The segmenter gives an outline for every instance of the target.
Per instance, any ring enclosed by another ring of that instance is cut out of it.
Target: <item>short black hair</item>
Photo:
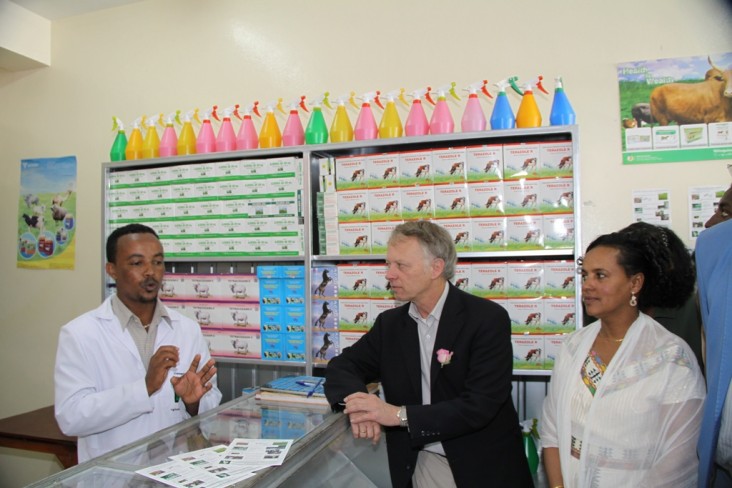
[[[599,246],[611,247],[619,251],[618,263],[625,271],[628,276],[638,273],[644,273],[644,284],[637,296],[639,310],[647,311],[654,307],[677,308],[683,305],[693,292],[695,284],[695,270],[692,258],[681,239],[671,230],[667,228],[642,222],[636,222],[616,232],[598,237],[588,246],[587,251]]]
[[[116,229],[108,236],[106,243],[106,255],[108,263],[116,263],[117,244],[119,239],[123,236],[131,234],[151,234],[158,238],[157,233],[151,228],[145,225],[136,223],[132,223]]]

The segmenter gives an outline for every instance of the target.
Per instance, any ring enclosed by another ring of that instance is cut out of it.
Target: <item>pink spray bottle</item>
[[[428,102],[434,105],[434,102],[430,96],[431,87],[427,86],[426,89],[419,89],[412,91],[409,95],[413,100],[405,123],[404,130],[406,136],[422,136],[429,134],[429,123],[425,113],[421,97],[425,97]]]
[[[216,152],[216,139],[211,121],[211,117],[212,113],[215,113],[217,106],[212,107],[214,108],[208,110],[204,113],[203,120],[199,120],[201,125],[196,141],[196,153],[200,154]]]
[[[486,95],[488,98],[492,98],[486,87],[488,80],[481,80],[483,81],[473,83],[469,85],[464,90],[469,92],[469,94],[465,109],[462,116],[461,123],[461,132],[467,132],[485,131],[487,124],[487,120],[479,101],[478,92],[479,91]]]
[[[447,102],[447,94],[449,93],[456,101],[461,100],[455,91],[456,82],[452,82],[451,84],[437,88],[436,91],[438,98],[430,120],[430,134],[444,134],[454,132],[454,121]]]
[[[236,138],[236,150],[248,150],[258,148],[259,144],[258,136],[252,119],[251,112],[261,118],[261,116],[258,110],[259,101],[254,101],[253,104],[250,104],[245,107],[241,125]]]
[[[383,111],[384,108],[379,99],[380,91],[376,91],[368,92],[358,97],[362,102],[361,108],[354,129],[354,136],[355,140],[371,140],[378,138],[378,130],[371,106],[372,99]]]
[[[304,95],[298,99],[294,100],[289,103],[289,114],[282,135],[283,146],[298,146],[304,144],[304,129],[299,115],[298,106],[306,112],[308,112],[305,102],[306,96]]]
[[[168,114],[165,118],[164,131],[160,141],[159,151],[160,157],[170,157],[178,155],[178,148],[177,150],[178,138],[175,129],[174,124],[176,121],[179,125],[181,124],[180,117],[180,109],[175,112]]]
[[[217,137],[216,138],[216,152],[224,152],[236,150],[236,137],[231,120],[231,116],[238,110],[239,105],[238,104],[230,106],[222,110],[222,118]],[[212,115],[215,119],[219,120],[215,109]]]

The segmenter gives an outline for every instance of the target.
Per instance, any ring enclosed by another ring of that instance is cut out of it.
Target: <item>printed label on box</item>
[[[551,213],[563,213],[572,212],[574,205],[574,191],[572,178],[566,178],[562,179],[558,179],[540,180],[540,200],[539,211],[544,214]]]
[[[435,218],[467,217],[469,214],[469,205],[467,185],[463,184],[453,184],[449,185],[438,185],[434,187]]]
[[[400,183],[403,187],[407,187],[417,185],[429,185],[433,183],[432,172],[432,151],[408,151],[400,153],[399,167],[400,173]]]
[[[365,222],[369,220],[368,192],[359,190],[357,191],[337,192],[338,206],[338,218],[339,222]]]
[[[565,299],[559,298],[543,299],[544,305],[545,318],[543,322],[543,328],[544,332],[555,333],[568,333],[576,330],[576,311],[575,300],[572,298]]]
[[[339,308],[339,320],[338,327],[340,331],[358,331],[365,332],[369,330],[373,324],[374,317],[371,313],[370,300],[362,300],[350,299],[348,300],[339,300],[338,306]]]
[[[499,251],[503,250],[506,246],[506,219],[502,217],[491,217],[489,218],[475,218],[471,219],[472,227],[472,250],[476,252]]]
[[[339,284],[338,295],[339,298],[369,298],[369,286],[368,282],[370,265],[363,265],[341,264],[338,267]]]
[[[551,262],[549,261],[544,263],[544,290],[545,296],[556,297],[574,297],[576,293],[575,287],[577,280],[577,268],[574,263],[567,261],[559,261]]]
[[[390,283],[386,278],[387,268],[384,264],[374,264],[368,266],[368,280],[369,296],[373,299],[393,299],[393,294]]]
[[[542,333],[547,331],[542,328],[542,319],[544,311],[544,299],[506,299],[502,304],[507,311],[511,322],[511,330],[512,334],[521,334]]]
[[[543,369],[544,357],[543,351],[544,347],[544,338],[541,336],[517,336],[512,336],[513,356],[513,365],[514,369],[530,370]]]
[[[431,219],[434,215],[434,187],[430,185],[418,187],[401,187],[402,217],[404,220],[423,219]]]
[[[455,287],[459,289],[467,292],[470,288],[470,280],[472,267],[472,263],[457,263],[455,267],[455,272],[453,277],[450,281]]]
[[[532,214],[539,213],[540,209],[539,207],[540,197],[539,193],[540,189],[540,185],[537,181],[524,179],[517,181],[510,181],[504,182],[504,210],[507,215],[524,214]]]
[[[466,180],[466,148],[456,148],[453,149],[432,150],[433,177],[434,184],[443,183],[464,183]]]
[[[467,182],[473,182],[498,181],[502,180],[503,164],[503,145],[487,145],[483,146],[468,147],[466,150]]]
[[[484,263],[472,263],[471,270],[471,276],[470,293],[485,298],[501,298],[506,296],[507,266],[506,262],[488,262]]]
[[[540,165],[540,154],[541,144],[533,143],[523,143],[519,144],[506,144],[503,146],[504,166],[504,179],[509,180],[513,180],[527,178],[535,178],[539,177]]]
[[[489,216],[504,215],[504,209],[503,182],[495,182],[493,183],[472,183],[468,185],[468,192],[470,205],[469,212],[471,217]]]
[[[367,157],[359,156],[341,157],[336,158],[335,166],[336,170],[336,190],[357,189],[363,189],[367,188],[366,173],[366,165]]]
[[[400,185],[399,170],[399,154],[395,153],[390,153],[386,154],[381,154],[368,157],[366,161],[367,179],[367,187],[372,188],[396,187]]]
[[[393,189],[373,189],[368,191],[368,197],[369,207],[368,212],[370,222],[378,221],[401,220],[402,216],[401,205],[400,201],[401,193],[397,187]]]
[[[470,251],[472,248],[472,234],[471,236],[472,225],[470,219],[446,219],[439,221],[439,224],[450,233],[457,251],[460,252]]]
[[[573,157],[572,142],[569,141],[565,142],[546,142],[541,144],[540,155],[541,161],[539,173],[542,177],[560,177],[571,176],[573,173]]]
[[[552,335],[552,336],[544,336],[545,350],[544,369],[550,370],[553,369],[555,363],[558,357],[562,345],[568,336],[566,335]]]
[[[371,224],[367,222],[365,223],[343,223],[338,225],[339,239],[339,253],[343,255],[358,254],[371,254],[371,241],[370,236],[371,228]]]
[[[532,250],[543,249],[544,244],[543,239],[543,220],[542,216],[523,215],[516,217],[507,217],[506,222],[507,250]]]

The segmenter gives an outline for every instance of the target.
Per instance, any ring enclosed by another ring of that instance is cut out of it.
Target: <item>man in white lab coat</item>
[[[78,436],[78,458],[81,463],[217,406],[222,396],[216,385],[216,368],[197,323],[164,306],[157,296],[164,274],[163,248],[154,230],[141,224],[131,224],[113,231],[107,241],[106,273],[116,281],[116,294],[105,300],[101,306],[69,322],[60,331],[55,370],[55,415],[61,429],[66,435]]]

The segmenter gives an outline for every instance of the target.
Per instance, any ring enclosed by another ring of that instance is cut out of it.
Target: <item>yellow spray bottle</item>
[[[149,117],[143,116],[143,124],[146,128],[146,133],[143,141],[142,150],[142,159],[159,158],[159,151],[160,141],[156,126],[159,122],[162,123],[162,113],[157,116],[153,116]]]
[[[131,132],[125,152],[126,160],[135,160],[142,159],[143,139],[140,127],[143,118],[137,118],[133,123],[133,128]]]
[[[196,137],[192,123],[193,119],[198,120],[198,109],[190,110],[183,115],[183,124],[177,143],[177,151],[178,155],[187,155],[196,154]]]
[[[398,90],[394,90],[389,92],[384,95],[386,102],[379,126],[379,138],[394,138],[401,137],[403,133],[403,127],[396,105],[397,97],[406,107],[410,107],[404,96],[405,88]]]
[[[277,102],[270,102],[266,104],[266,115],[259,134],[259,146],[262,148],[274,148],[282,146],[282,135],[274,113],[275,107],[282,113],[286,114],[282,106],[282,98],[279,98]]]
[[[542,123],[542,117],[533,94],[532,83],[525,83],[523,93],[517,85],[517,77],[512,77],[508,79],[512,87],[522,98],[516,116],[516,128],[523,128],[540,127]],[[534,83],[538,89],[548,95],[542,84],[543,77],[538,75],[538,79]]]
[[[354,102],[355,92],[351,91],[350,96],[343,95],[336,99],[337,105],[336,111],[331,125],[330,134],[331,142],[335,143],[352,141],[354,137],[353,127],[347,112],[346,101],[349,101],[352,106],[358,109],[358,105]]]

